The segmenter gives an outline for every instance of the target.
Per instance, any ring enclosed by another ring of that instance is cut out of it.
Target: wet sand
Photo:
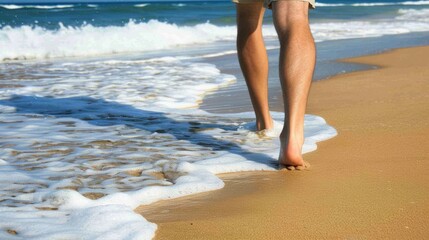
[[[314,83],[311,90],[307,112],[324,117],[328,123],[336,128],[339,135],[332,139],[318,144],[319,149],[303,156],[313,166],[307,171],[252,172],[220,175],[226,182],[225,189],[167,201],[163,201],[147,206],[142,206],[137,209],[150,221],[158,224],[156,239],[427,239],[429,235],[429,134],[429,46],[395,50],[383,54],[349,59],[344,61],[378,65],[379,69],[345,74]]]

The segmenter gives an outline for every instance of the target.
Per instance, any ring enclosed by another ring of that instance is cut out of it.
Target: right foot
[[[303,160],[301,151],[302,149],[302,144],[299,144],[298,141],[292,141],[292,140],[281,137],[280,136],[281,146],[278,162],[279,161],[280,168],[285,168],[289,170],[302,170],[310,167],[309,163],[308,163]]]

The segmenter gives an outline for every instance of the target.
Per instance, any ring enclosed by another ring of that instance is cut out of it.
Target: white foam
[[[341,3],[334,4],[328,3],[316,2],[316,7],[334,7],[341,6],[345,6],[345,4]]]
[[[54,9],[71,8],[75,6],[70,4],[64,5],[22,5],[6,4],[2,4],[0,7],[11,10],[18,9],[28,8],[43,9]]]
[[[402,20],[409,22],[410,24],[419,23],[427,24],[429,21],[429,9],[415,10],[417,9],[401,9],[397,12],[401,15],[396,18]]]
[[[215,115],[196,109],[197,103],[207,91],[229,83],[234,80],[233,76],[223,74],[213,65],[184,58],[164,57],[160,58],[134,60],[126,59],[42,62],[28,62],[0,64],[0,70],[7,78],[1,80],[5,87],[0,89],[0,190],[0,239],[8,239],[12,237],[6,230],[16,231],[22,239],[149,239],[154,236],[156,226],[132,211],[139,205],[221,188],[225,185],[215,174],[227,172],[258,170],[275,171],[279,144],[277,138],[282,126],[277,122],[274,130],[261,134],[254,134],[253,113]],[[335,136],[337,132],[320,117],[305,115],[305,143],[303,152],[314,150],[317,142]],[[273,118],[277,121],[282,121],[283,113],[273,113]]]
[[[380,6],[397,5],[394,3],[355,3],[350,5],[352,6],[365,7]]]
[[[133,5],[136,7],[142,8],[147,6],[151,4],[145,3],[147,4],[139,4]]]
[[[20,208],[20,211],[15,211],[9,208],[0,208],[0,214],[2,217],[0,224],[1,229],[14,229],[19,235],[19,239],[118,239],[152,239],[156,230],[156,225],[148,222],[139,214],[134,213],[132,209],[123,205],[113,205],[109,205],[90,207],[68,211],[59,210],[55,211],[36,211],[30,207]],[[0,231],[0,239],[14,239],[13,236],[4,231]],[[26,224],[16,224],[20,220]]]
[[[320,23],[316,23],[311,26],[316,41],[321,41],[337,39],[359,38],[372,37],[376,37],[386,35],[402,34],[414,32],[422,32],[429,31],[429,9],[413,10],[415,9],[402,9],[398,11],[398,16],[394,19],[389,21],[385,20],[369,21],[354,21],[340,22]]]
[[[84,25],[80,27],[67,27],[61,24],[58,30],[49,30],[39,27],[22,26],[15,28],[5,26],[0,29],[0,59],[43,59],[59,57],[88,56],[107,54],[148,51],[174,48],[182,45],[201,44],[213,42],[218,40],[235,39],[235,27],[219,27],[208,23],[200,24],[193,26],[178,26],[174,24],[163,23],[155,20],[151,20],[146,23],[136,23],[132,21],[121,27],[112,26],[106,27],[95,27],[91,25]]]
[[[429,1],[405,1],[407,2],[403,2],[402,5],[429,5]]]

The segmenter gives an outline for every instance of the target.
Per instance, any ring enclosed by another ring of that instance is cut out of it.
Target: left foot
[[[257,131],[269,130],[273,128],[274,126],[274,125],[273,121],[271,117],[269,117],[269,120],[265,121],[258,121],[257,119],[256,123],[256,127]]]

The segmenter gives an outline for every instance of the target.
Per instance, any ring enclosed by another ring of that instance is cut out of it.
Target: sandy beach
[[[309,171],[250,172],[220,175],[227,184],[223,189],[139,207],[136,211],[158,225],[156,239],[424,239],[429,237],[429,174],[429,150],[429,94],[429,46],[394,50],[382,54],[343,60],[349,62],[377,65],[379,69],[343,74],[326,80],[315,82],[312,86],[307,113],[321,116],[338,131],[338,137],[318,144],[318,150],[303,156],[312,166]]]

